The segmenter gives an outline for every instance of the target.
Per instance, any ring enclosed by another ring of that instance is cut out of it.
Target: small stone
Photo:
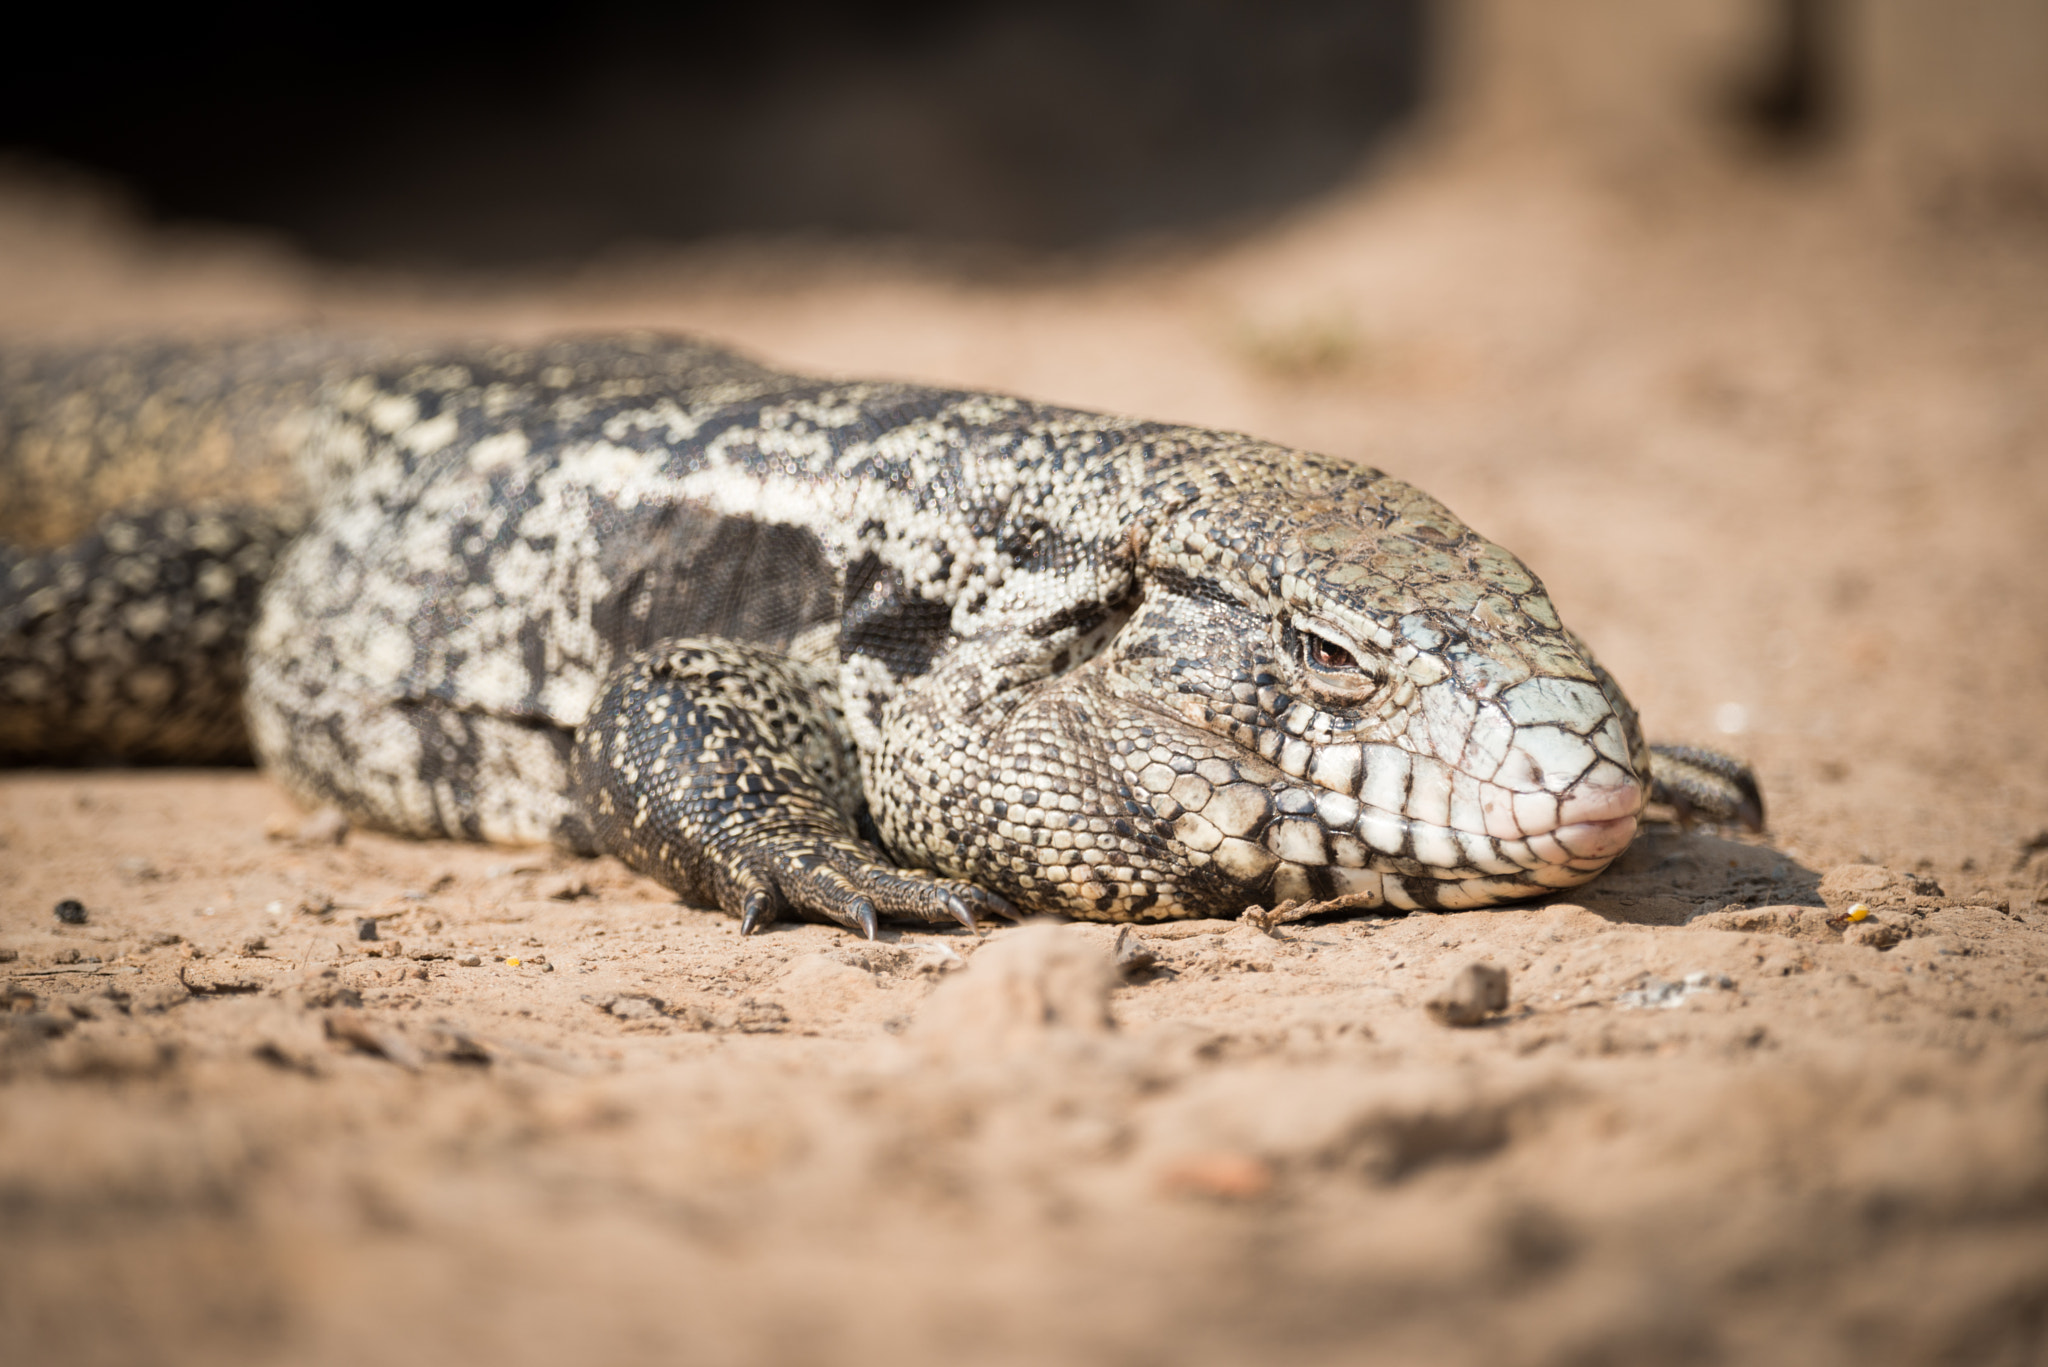
[[[16,961],[19,956],[18,950],[11,948],[0,948],[0,963],[11,963]]]
[[[268,948],[267,939],[261,935],[245,938],[241,944],[241,952],[246,956],[253,956]]]
[[[1505,1010],[1509,1001],[1509,976],[1506,968],[1475,960],[1461,968],[1436,995],[1424,1004],[1427,1012],[1441,1024],[1454,1027],[1469,1027],[1479,1024],[1491,1014]]]
[[[459,957],[456,961],[459,966],[468,967],[479,967],[482,961],[479,955],[471,954]]]
[[[1111,955],[1119,972],[1126,979],[1144,976],[1159,965],[1160,955],[1130,930],[1130,926],[1123,926],[1118,928]]]
[[[380,939],[377,920],[370,917],[357,918],[356,927],[356,933],[358,941],[375,941]]]
[[[88,918],[85,906],[79,900],[67,898],[58,902],[53,911],[59,921],[68,925],[84,925]]]

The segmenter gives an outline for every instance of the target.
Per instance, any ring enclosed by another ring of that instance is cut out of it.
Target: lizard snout
[[[1574,857],[1582,859],[1607,858],[1620,854],[1634,838],[1645,797],[1643,788],[1635,783],[1579,787],[1559,801],[1559,825],[1549,834]]]

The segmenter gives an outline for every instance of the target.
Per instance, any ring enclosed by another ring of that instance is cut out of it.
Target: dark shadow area
[[[684,240],[727,234],[815,232],[1043,249],[1086,248],[1150,233],[1228,229],[1325,190],[1356,172],[1420,104],[1428,38],[1423,0],[864,0],[749,7],[608,0],[532,19],[470,8],[378,4],[287,9],[238,3],[124,15],[52,7],[20,39],[0,91],[0,149],[95,171],[122,183],[157,219],[228,222],[277,230],[320,256],[358,261],[495,266],[578,259],[619,242]]]
[[[1610,920],[1648,925],[1681,925],[1703,913],[1734,907],[1783,906],[1820,906],[1820,873],[1765,845],[1730,838],[1704,829],[1684,831],[1674,826],[1652,825],[1607,871],[1587,885],[1561,893],[1557,900],[1580,905]]]

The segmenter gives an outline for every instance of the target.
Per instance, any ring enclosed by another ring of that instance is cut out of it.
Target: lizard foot
[[[938,924],[956,922],[978,932],[982,921],[992,917],[1015,919],[1015,911],[1006,900],[975,885],[889,864],[878,849],[853,842],[800,840],[760,841],[738,854],[743,866],[734,880],[739,892],[737,903],[721,889],[716,897],[723,909],[739,916],[743,935],[788,915],[840,925],[874,940],[884,918]]]
[[[1750,831],[1760,831],[1764,824],[1764,806],[1757,778],[1747,763],[1712,750],[1688,746],[1652,745],[1651,801],[1669,805],[1685,825],[1697,820],[1720,822],[1738,821]]]
[[[973,930],[983,917],[1014,915],[1005,900],[972,884],[895,866],[881,849],[859,835],[860,790],[830,679],[771,651],[724,642],[674,639],[629,659],[611,675],[577,737],[570,761],[571,787],[599,847],[692,900],[715,902],[749,933],[788,914],[839,925],[873,939],[884,917],[931,923],[959,922]]]

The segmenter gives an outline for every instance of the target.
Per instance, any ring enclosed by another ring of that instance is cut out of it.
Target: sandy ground
[[[1848,188],[1763,175],[1615,185],[1451,165],[1417,169],[1227,247],[988,276],[892,254],[757,245],[630,255],[560,278],[451,281],[319,272],[260,242],[146,235],[89,202],[25,188],[0,196],[0,333],[25,338],[294,322],[507,333],[648,323],[713,333],[792,367],[922,377],[1226,426],[1372,462],[1424,486],[1533,564],[1663,738],[1713,742],[1756,761],[1772,811],[1765,838],[1661,829],[1579,894],[1497,912],[1241,925],[890,933],[873,946],[812,926],[749,938],[606,861],[328,832],[250,772],[0,774],[0,1339],[18,1362],[1360,1363],[2048,1362],[2048,241],[2041,224],[1888,206]],[[1508,970],[1508,1008],[1459,1030],[1425,1007],[1471,961]]]

